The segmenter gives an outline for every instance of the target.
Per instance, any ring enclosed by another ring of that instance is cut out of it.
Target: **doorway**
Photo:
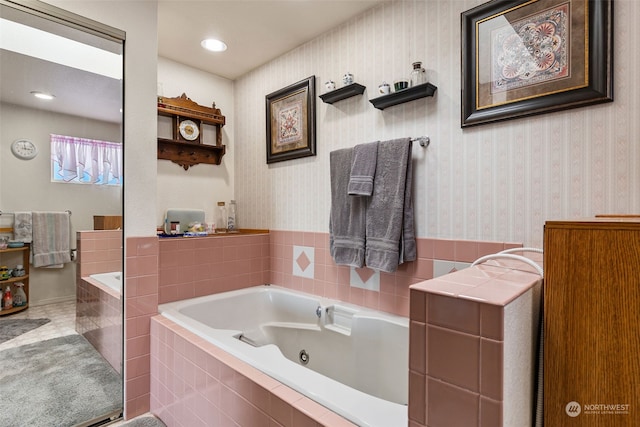
[[[29,269],[29,308],[0,317],[0,363],[3,367],[3,420],[15,426],[88,426],[121,417],[123,405],[122,369],[114,369],[90,336],[102,336],[104,331],[78,328],[78,286],[81,269],[77,261],[78,235],[94,232],[94,216],[123,216],[123,188],[121,184],[102,185],[95,182],[56,182],[53,178],[55,158],[52,148],[52,134],[123,145],[123,94],[124,32],[40,2],[0,0],[0,230],[12,229],[16,212],[68,212],[70,261],[53,267]],[[36,155],[29,158],[14,155],[10,146],[17,140],[29,140],[37,149]],[[9,422],[5,408],[16,407],[21,415]],[[119,332],[122,338],[123,304],[119,299]],[[0,264],[14,267],[15,259],[1,258]],[[9,392],[9,380],[19,384],[14,393]],[[13,404],[5,399],[8,394],[17,400]],[[35,98],[37,94],[53,96],[49,99]],[[122,339],[118,348],[109,351],[122,353]],[[110,232],[122,235],[122,229]],[[30,398],[19,399],[22,393]],[[120,247],[120,261],[124,253]]]

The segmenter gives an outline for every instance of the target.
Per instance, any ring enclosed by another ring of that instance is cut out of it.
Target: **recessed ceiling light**
[[[55,98],[55,96],[50,94],[44,93],[37,91],[31,91],[30,93],[34,95],[36,97],[40,99],[47,100],[51,100]]]
[[[215,39],[206,39],[201,42],[201,46],[206,49],[210,51],[219,52],[225,51],[227,49],[227,45],[223,42],[221,40]]]

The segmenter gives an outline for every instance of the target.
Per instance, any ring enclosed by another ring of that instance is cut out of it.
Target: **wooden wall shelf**
[[[181,166],[186,170],[192,166],[200,163],[220,165],[227,148],[222,144],[222,128],[227,120],[218,108],[202,106],[194,102],[183,93],[180,97],[172,98],[158,97],[157,108],[158,115],[172,118],[172,138],[158,138],[157,158],[171,161]],[[202,144],[203,124],[213,125],[216,129],[216,141],[215,145]],[[190,136],[181,133],[181,124],[188,120],[191,126],[197,127],[198,133],[193,137],[189,139],[184,138]]]
[[[437,87],[428,82],[423,84],[419,85],[386,95],[381,96],[370,100],[374,107],[381,110],[396,105],[418,99],[434,95]]]
[[[322,100],[324,102],[329,104],[358,95],[364,94],[365,86],[361,85],[357,83],[353,83],[343,87],[326,93],[319,96]]]
[[[158,159],[162,159],[169,160],[181,166],[186,170],[190,167],[197,164],[203,163],[207,164],[220,165],[226,150],[226,146],[216,146],[199,144],[187,143],[168,139],[158,138]]]

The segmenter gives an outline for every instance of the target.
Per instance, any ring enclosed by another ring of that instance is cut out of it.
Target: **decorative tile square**
[[[350,286],[358,288],[365,289],[373,291],[380,291],[380,271],[379,271],[364,267],[365,268],[360,268],[350,267]]]
[[[433,262],[433,276],[434,278],[448,274],[454,272],[458,270],[456,267],[457,262],[451,261],[441,260],[435,259]]]
[[[313,279],[314,275],[315,252],[313,247],[299,246],[293,246],[293,263],[292,267],[293,275],[296,276]]]

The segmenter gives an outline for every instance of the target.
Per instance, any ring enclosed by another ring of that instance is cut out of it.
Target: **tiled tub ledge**
[[[169,427],[178,426],[234,425],[249,427],[277,425],[303,427],[354,427],[354,424],[270,377],[161,315],[151,317],[151,412],[158,417]]]
[[[512,260],[492,260],[485,263],[410,286],[409,426],[414,427],[428,427],[448,425],[462,425],[470,427],[494,427],[520,425],[532,425],[535,392],[542,279],[533,267],[521,262]],[[530,258],[539,264],[542,258],[536,254]]]

